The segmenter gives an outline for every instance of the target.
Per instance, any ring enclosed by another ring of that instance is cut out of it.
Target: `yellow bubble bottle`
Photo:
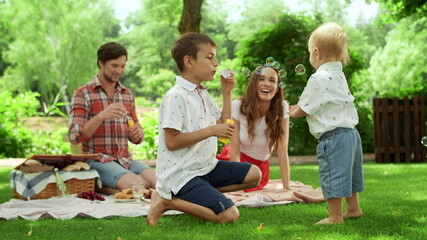
[[[227,143],[228,139],[229,138],[225,138],[223,138],[225,137],[219,138],[219,141],[225,144]],[[234,124],[234,121],[232,119],[228,119],[227,118],[226,123],[233,124]]]
[[[134,122],[132,118],[128,116],[127,119],[128,117],[128,124],[130,129],[134,126]]]

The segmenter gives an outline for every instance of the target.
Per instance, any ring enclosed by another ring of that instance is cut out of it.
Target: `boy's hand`
[[[223,123],[215,125],[214,134],[216,137],[231,138],[232,134],[233,136],[235,126],[233,125],[235,124],[227,123]]]
[[[225,78],[221,75],[220,74],[221,84],[222,92],[232,92],[230,91],[234,88],[235,82],[235,75],[233,71],[231,69],[227,68],[228,71],[229,69],[230,74],[231,75]]]

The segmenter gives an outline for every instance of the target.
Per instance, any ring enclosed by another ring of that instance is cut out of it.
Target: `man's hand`
[[[129,129],[130,134],[130,138],[131,142],[137,142],[142,139],[143,139],[144,135],[144,133],[137,123],[136,125]]]
[[[119,103],[115,103],[111,104],[101,112],[98,115],[101,119],[103,121],[113,118],[123,118],[126,112],[126,109],[123,104]]]

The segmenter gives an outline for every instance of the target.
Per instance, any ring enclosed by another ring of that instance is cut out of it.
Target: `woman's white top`
[[[254,133],[255,133],[254,137],[252,142],[250,142],[247,128],[247,123],[246,116],[240,113],[241,100],[234,100],[232,103],[232,115],[233,119],[239,121],[240,133],[239,132],[240,140],[240,152],[244,153],[250,157],[261,161],[268,160],[271,155],[271,152],[269,148],[269,136],[266,136],[265,132],[267,125],[265,121],[265,117],[261,118],[259,122],[256,125]],[[285,101],[283,102],[284,110],[284,118],[289,118],[288,112],[289,112],[289,104]]]

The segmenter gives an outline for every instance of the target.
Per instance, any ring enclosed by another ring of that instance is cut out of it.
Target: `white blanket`
[[[96,202],[78,198],[71,198],[67,199],[61,198],[53,198],[49,199],[35,200],[23,201],[25,200],[12,199],[8,202],[0,204],[0,219],[5,219],[7,220],[21,218],[28,220],[37,220],[47,218],[54,218],[63,220],[73,218],[77,216],[100,218],[115,216],[134,217],[146,216],[148,212],[150,205],[149,203],[117,203],[108,198],[106,201],[94,201]],[[182,212],[176,211],[168,211],[164,214],[179,214]]]
[[[0,204],[0,219],[14,219],[21,218],[29,220],[35,220],[47,218],[66,219],[70,219],[79,216],[98,218],[103,218],[113,216],[135,217],[146,216],[151,205],[147,202],[137,203],[124,200],[120,203],[111,196],[107,196],[105,201],[97,201],[93,202],[88,200],[77,198],[68,198],[70,199],[57,198],[23,201],[25,200],[12,199],[8,202]],[[239,207],[243,206],[252,207],[262,207],[276,205],[286,204],[294,202],[307,203],[324,201],[323,195],[320,188],[314,189],[310,186],[300,182],[292,181],[290,185],[291,190],[284,190],[282,186],[281,180],[270,180],[269,184],[262,190],[247,193],[243,191],[230,192],[225,194],[228,197]],[[175,211],[167,211],[165,215],[180,214],[183,212]]]

